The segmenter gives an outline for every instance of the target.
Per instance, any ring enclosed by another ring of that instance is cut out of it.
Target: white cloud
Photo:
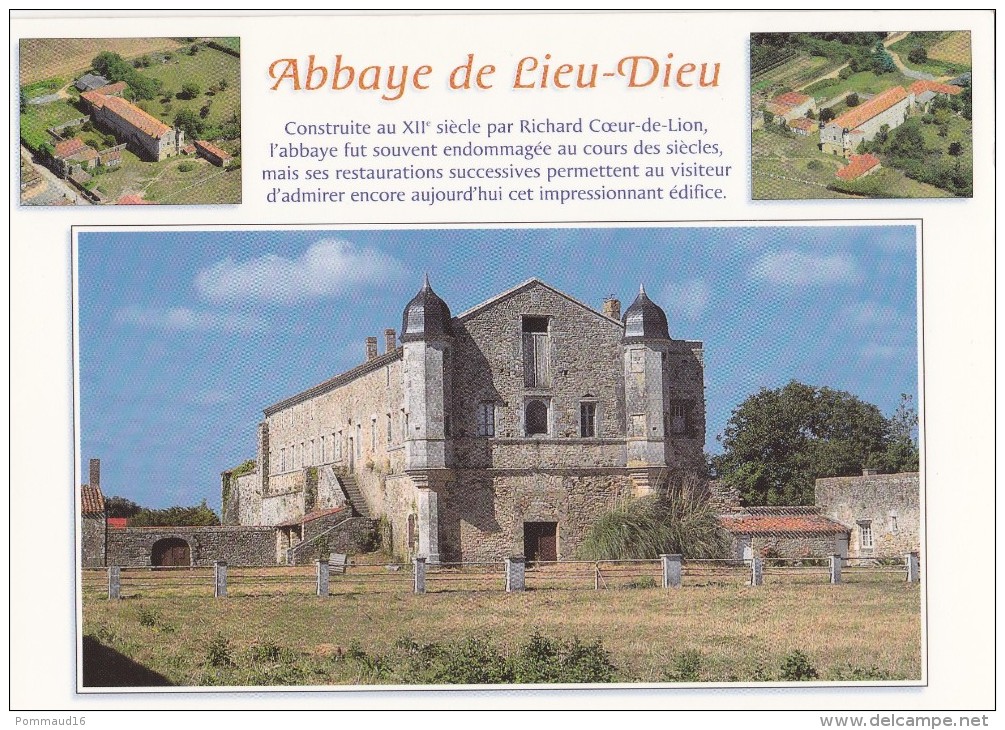
[[[116,312],[116,320],[121,323],[130,324],[153,328],[180,331],[221,331],[246,333],[267,330],[267,323],[260,317],[240,313],[200,311],[185,307],[178,307],[162,309],[151,308],[145,309],[132,307]]]
[[[398,277],[405,271],[399,260],[371,248],[359,249],[348,241],[325,239],[312,244],[300,257],[290,259],[273,253],[244,261],[236,261],[229,257],[202,271],[196,277],[196,288],[203,297],[214,302],[253,300],[270,302],[291,303],[308,299],[346,294],[350,288],[363,284],[374,284]]]
[[[676,282],[668,283],[663,290],[662,301],[669,310],[692,319],[700,317],[707,309],[711,296],[710,286],[702,279],[692,279],[684,282]]]
[[[902,315],[892,307],[869,301],[855,303],[845,308],[841,314],[841,318],[846,322],[862,327],[886,327],[901,324]]]
[[[816,255],[790,250],[764,254],[756,260],[751,270],[754,278],[778,285],[805,285],[847,282],[854,281],[857,277],[857,271],[854,261],[846,254]]]
[[[897,347],[890,345],[874,343],[870,343],[862,348],[861,355],[865,360],[890,360],[894,358],[898,355],[899,351]]]

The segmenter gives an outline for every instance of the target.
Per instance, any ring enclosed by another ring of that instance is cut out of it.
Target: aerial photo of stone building
[[[591,522],[629,496],[647,493],[664,485],[672,471],[702,467],[705,430],[703,343],[671,337],[664,311],[641,290],[622,316],[617,299],[607,299],[600,312],[533,278],[455,317],[427,280],[403,311],[399,345],[394,329],[385,329],[385,350],[379,353],[376,336],[366,342],[366,360],[355,368],[265,408],[253,470],[230,481],[225,473],[224,520],[229,524],[275,526],[278,530],[277,558],[307,537],[312,523],[349,506],[359,514],[388,522],[397,554],[426,556],[430,561],[493,560],[518,553],[537,560],[571,559]]]
[[[127,144],[133,153],[148,160],[159,161],[178,154],[184,145],[184,131],[169,126],[122,97],[121,93],[127,86],[120,82],[112,85],[81,93],[81,97],[95,122],[112,132],[121,141]]]

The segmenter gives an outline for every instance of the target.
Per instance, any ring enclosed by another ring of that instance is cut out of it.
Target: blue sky
[[[102,459],[102,490],[155,508],[206,501],[219,511],[219,473],[255,455],[255,430],[263,408],[364,361],[366,336],[378,336],[382,352],[384,327],[400,330],[402,310],[428,272],[434,288],[457,314],[533,276],[596,308],[612,293],[626,309],[641,284],[668,313],[671,337],[705,342],[708,451],[718,452],[717,438],[737,404],[762,387],[777,388],[792,379],[851,392],[891,415],[904,392],[918,397],[916,234],[913,226],[770,226],[766,227],[351,230],[82,231],[78,237],[80,463]]]

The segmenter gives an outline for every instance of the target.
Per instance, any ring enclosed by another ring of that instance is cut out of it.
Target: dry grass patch
[[[157,51],[173,51],[185,44],[171,38],[37,38],[21,40],[19,52],[20,85],[25,85],[56,76],[68,76],[82,72],[89,68],[93,59],[103,51],[115,52],[127,59],[136,56]]]

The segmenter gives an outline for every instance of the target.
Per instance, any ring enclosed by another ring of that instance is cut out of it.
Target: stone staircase
[[[353,475],[347,472],[339,471],[337,475],[351,507],[354,513],[360,516],[372,519],[373,515],[371,513],[364,497]]]

